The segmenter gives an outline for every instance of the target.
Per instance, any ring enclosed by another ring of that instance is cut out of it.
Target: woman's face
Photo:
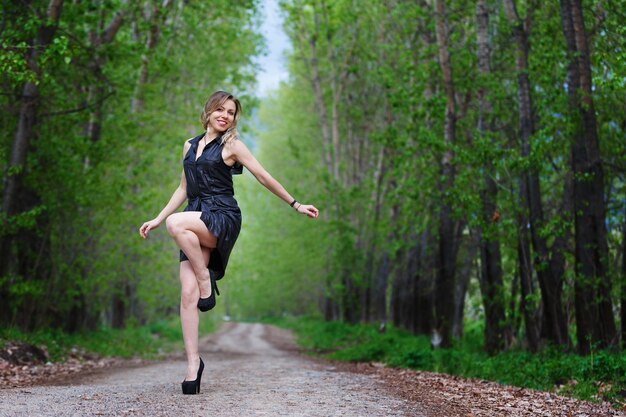
[[[234,121],[235,116],[236,112],[236,106],[234,100],[227,100],[224,104],[211,113],[209,117],[209,126],[214,130],[218,132],[224,132],[231,127]]]

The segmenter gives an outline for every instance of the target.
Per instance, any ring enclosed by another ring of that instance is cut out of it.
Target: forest
[[[257,60],[267,47],[259,29],[260,1],[188,0],[101,1],[26,0],[4,3],[0,26],[0,167],[2,173],[0,223],[0,326],[29,330],[53,327],[73,332],[105,326],[120,328],[178,314],[178,249],[162,226],[146,242],[139,238],[138,227],[161,210],[180,181],[182,144],[203,129],[198,120],[205,99],[217,89],[233,92],[243,102],[242,137],[265,167],[298,200],[320,208],[318,220],[304,219],[262,187],[248,172],[235,179],[236,195],[245,221],[218,296],[218,312],[240,320],[308,314],[348,323],[387,323],[420,335],[429,335],[434,346],[450,347],[471,324],[484,331],[484,350],[491,355],[514,348],[535,352],[548,345],[585,355],[597,349],[621,350],[626,342],[626,31],[626,3],[622,0],[472,0],[281,0],[280,7],[291,46],[285,58],[290,78],[264,97],[256,95]]]

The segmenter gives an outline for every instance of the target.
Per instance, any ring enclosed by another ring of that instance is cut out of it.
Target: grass
[[[494,381],[504,384],[554,392],[585,400],[597,401],[601,399],[609,401],[616,407],[624,407],[626,392],[626,355],[597,350],[593,355],[585,357],[563,352],[555,348],[547,348],[536,354],[520,350],[511,350],[489,357],[482,350],[482,329],[478,326],[468,326],[464,339],[456,341],[453,348],[432,350],[427,336],[416,336],[388,325],[384,333],[379,332],[377,326],[364,324],[354,325],[338,322],[326,322],[320,319],[284,317],[270,322],[294,331],[301,346],[314,354],[333,360],[353,362],[382,362],[389,366],[423,370]]]
[[[105,357],[120,357],[124,358],[139,357],[147,359],[155,359],[168,352],[178,349],[182,349],[182,333],[178,316],[169,319],[143,326],[130,325],[123,329],[115,329],[108,327],[103,327],[95,331],[73,333],[69,333],[56,329],[41,329],[27,333],[11,328],[0,329],[0,348],[8,341],[20,341],[44,348],[48,353],[50,362],[62,362],[67,358],[72,349],[78,349]],[[216,320],[205,320],[200,321],[200,334],[206,334],[215,330],[218,324]]]

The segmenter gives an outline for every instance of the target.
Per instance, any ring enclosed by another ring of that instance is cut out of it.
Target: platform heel
[[[200,364],[197,373],[197,378],[192,381],[183,381],[181,385],[182,385],[182,390],[183,394],[200,394],[200,387],[201,379],[204,367],[204,364],[201,357],[200,359]]]
[[[213,274],[210,274],[210,279],[211,283],[212,291],[210,296],[206,298],[199,298],[197,305],[198,309],[203,312],[208,311],[212,309],[216,306],[216,295],[219,295],[219,293],[215,279],[213,278]]]

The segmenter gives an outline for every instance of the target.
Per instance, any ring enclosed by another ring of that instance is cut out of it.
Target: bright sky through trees
[[[263,0],[262,7],[262,16],[261,33],[265,38],[267,46],[267,54],[258,58],[260,69],[258,76],[257,94],[261,97],[266,96],[267,92],[276,88],[280,82],[287,79],[288,75],[286,67],[284,54],[290,47],[289,40],[283,30],[283,20],[280,14],[277,0]]]

